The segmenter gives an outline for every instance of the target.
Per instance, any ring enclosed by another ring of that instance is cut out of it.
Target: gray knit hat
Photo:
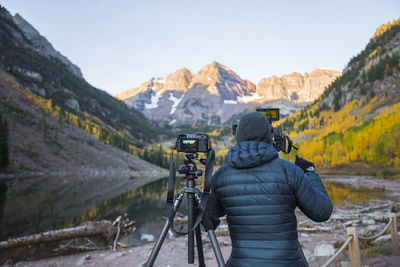
[[[250,140],[261,141],[271,143],[271,126],[267,118],[262,114],[258,112],[251,112],[242,116],[237,127],[236,132],[236,139],[237,143]]]

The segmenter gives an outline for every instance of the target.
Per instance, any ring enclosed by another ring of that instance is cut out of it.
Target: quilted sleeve
[[[295,193],[297,204],[303,213],[308,217],[314,221],[319,222],[327,221],[330,217],[332,212],[333,206],[321,180],[317,173],[312,172],[304,173],[300,168],[296,166],[295,173]]]
[[[210,195],[207,202],[203,217],[202,223],[206,231],[211,230],[215,230],[218,226],[220,224],[220,220],[219,218],[225,215],[225,212],[218,199],[216,192],[215,193],[216,181],[221,171],[221,167],[212,177]]]

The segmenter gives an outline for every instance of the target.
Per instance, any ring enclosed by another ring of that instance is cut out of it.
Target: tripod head
[[[196,165],[195,160],[197,160],[204,165],[206,164],[206,159],[204,158],[199,158],[197,153],[185,153],[184,162],[184,164],[180,165],[178,169],[178,173],[181,174],[185,174],[185,178],[190,179],[195,179],[203,175],[203,174],[202,170],[198,170]]]

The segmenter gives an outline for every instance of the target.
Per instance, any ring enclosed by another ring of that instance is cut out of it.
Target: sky
[[[232,69],[243,79],[248,79],[256,84],[264,77],[287,74],[294,72],[309,72],[318,67],[342,71],[350,59],[364,49],[377,27],[400,16],[400,0],[309,1],[227,0],[202,1],[182,0],[36,0],[0,0],[0,4],[7,8],[12,14],[18,13],[37,29],[58,50],[80,68],[86,80],[95,87],[102,89],[113,95],[137,86],[153,77],[165,77],[179,69],[185,67],[195,73],[214,60]]]

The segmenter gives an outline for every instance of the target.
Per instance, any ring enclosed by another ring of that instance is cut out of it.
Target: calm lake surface
[[[123,194],[99,201],[102,190],[90,190],[95,185],[86,185],[85,181],[70,183],[65,183],[53,190],[40,190],[44,186],[41,182],[36,188],[33,182],[29,187],[16,189],[12,187],[21,185],[20,183],[6,182],[0,183],[0,224],[1,228],[0,239],[5,240],[9,238],[24,235],[55,229],[79,225],[82,222],[89,220],[101,220],[105,219],[112,220],[126,212],[132,220],[136,221],[136,231],[123,239],[124,243],[138,245],[145,242],[142,238],[148,234],[158,237],[167,215],[165,199],[167,191],[167,178],[150,183]],[[387,199],[385,192],[382,188],[375,188],[357,187],[338,183],[328,182],[325,186],[331,199],[336,207],[350,205],[367,205],[373,200],[382,200]],[[185,214],[186,202],[182,202],[180,213]],[[182,181],[177,179],[177,185]]]

